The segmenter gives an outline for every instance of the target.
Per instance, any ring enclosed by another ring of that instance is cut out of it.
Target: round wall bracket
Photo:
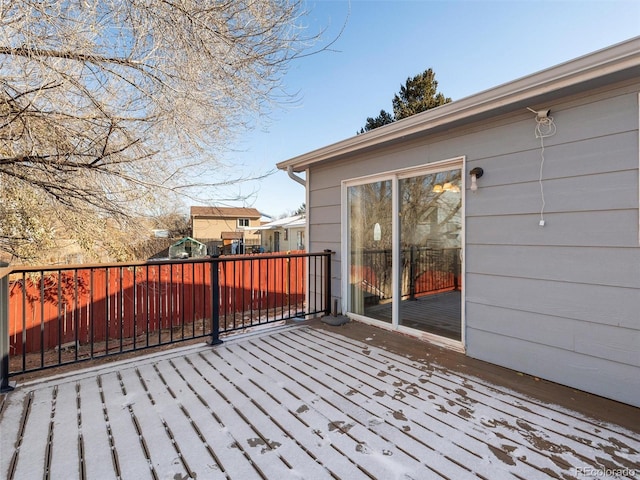
[[[482,177],[484,172],[483,173],[483,169],[480,167],[474,167],[469,173],[469,174],[478,178]]]

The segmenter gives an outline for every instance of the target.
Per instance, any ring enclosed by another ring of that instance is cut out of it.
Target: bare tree
[[[193,186],[207,187],[208,174],[220,167],[214,155],[226,146],[233,134],[283,98],[282,78],[290,61],[303,53],[318,37],[307,37],[300,26],[303,0],[224,0],[215,2],[191,0],[0,0],[0,221],[0,249],[28,259],[33,256],[23,244],[46,246],[56,227],[79,231],[77,222],[105,223],[105,218],[123,219],[173,193],[182,193]],[[29,217],[40,218],[37,228],[23,223]],[[237,178],[224,178],[220,183],[235,182]]]

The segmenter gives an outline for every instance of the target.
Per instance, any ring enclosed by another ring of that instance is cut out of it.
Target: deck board
[[[329,375],[335,375],[336,364],[345,375],[336,376],[336,380],[349,388],[347,395],[354,405],[364,405],[358,409],[371,419],[371,428],[379,434],[395,440],[397,446],[425,456],[425,464],[443,463],[446,471],[455,470],[457,477],[466,473],[456,462],[464,464],[473,463],[480,467],[475,470],[489,478],[495,478],[491,468],[487,468],[479,462],[480,457],[473,453],[480,448],[482,444],[462,445],[442,441],[452,432],[441,427],[446,426],[437,410],[424,409],[424,402],[420,400],[418,409],[410,400],[410,396],[419,396],[419,388],[415,381],[405,381],[390,373],[396,370],[396,366],[385,361],[384,368],[380,370],[380,363],[372,362],[370,350],[362,350],[370,353],[358,355],[357,360],[363,364],[369,363],[371,369],[368,373],[361,368],[354,368],[346,361],[349,357],[342,352],[342,356],[336,357],[333,363],[322,362],[318,350],[315,354],[323,369]],[[317,340],[317,348],[326,348],[327,342],[320,338],[315,336],[299,341],[311,351],[316,350],[313,345]],[[341,353],[335,344],[331,354]],[[434,449],[433,445],[439,445],[438,450]],[[313,343],[306,345],[304,341]]]
[[[79,438],[78,443],[82,443],[82,448],[86,474],[86,478],[95,478],[109,471],[113,472],[111,449],[104,420],[99,390],[96,378],[93,377],[69,382],[74,390],[79,390],[80,400],[79,414],[81,418],[81,426],[75,430]],[[79,467],[75,469],[69,468],[69,477],[74,478],[73,473],[77,471],[80,479]],[[114,472],[112,476],[105,476],[105,478],[116,478]],[[74,409],[78,412],[77,401]]]
[[[129,401],[123,392],[117,376],[117,372],[97,376],[97,380],[105,398],[102,404],[106,424],[113,439],[113,447],[117,460],[117,468],[122,478],[134,478],[144,474],[147,470],[147,465],[128,407]]]
[[[277,406],[267,400],[263,394],[265,387],[259,388],[256,383],[252,382],[252,374],[246,375],[242,372],[250,371],[249,365],[244,365],[235,358],[228,359],[226,347],[215,352],[221,354],[220,361],[216,361],[216,367],[219,371],[229,382],[235,390],[228,393],[232,397],[242,396],[247,400],[242,409],[242,413],[249,421],[258,435],[244,440],[248,444],[247,448],[252,451],[261,451],[259,457],[269,452],[281,459],[283,464],[291,463],[290,459],[295,459],[295,471],[304,472],[311,478],[330,478],[329,472],[315,461],[308,447],[304,445],[305,436],[294,437],[290,432],[297,421],[288,411],[280,410]]]
[[[276,444],[281,442],[281,435],[273,428],[269,429],[251,419],[256,416],[255,406],[251,402],[250,398],[240,393],[229,377],[225,376],[220,370],[220,363],[215,357],[215,352],[211,352],[210,356],[198,355],[191,359],[206,378],[219,397],[212,407],[227,429],[232,433],[234,441],[226,448],[239,449],[248,460],[252,463],[254,470],[252,479],[263,475],[267,478],[278,478],[286,474],[289,470],[280,456]],[[221,348],[225,348],[224,344]]]
[[[593,419],[556,404],[546,403],[433,362],[426,347],[422,358],[404,356],[339,334],[339,330],[326,331],[298,325],[236,337],[214,348],[202,344],[24,384],[3,399],[0,427],[0,477],[10,479],[55,478],[218,479],[408,479],[441,478],[446,479],[593,478],[604,469],[616,469],[622,479],[640,473],[640,438],[619,425]]]
[[[333,450],[338,447],[327,442],[321,431],[310,426],[328,424],[327,418],[315,409],[310,409],[307,402],[303,402],[301,398],[291,392],[296,388],[278,389],[272,389],[273,382],[277,382],[281,385],[289,384],[290,380],[280,374],[276,367],[264,364],[259,366],[259,371],[265,375],[264,381],[251,379],[251,383],[257,387],[253,397],[269,414],[275,422],[293,438],[295,442],[308,456],[316,458],[318,462],[324,466],[324,471],[320,473],[318,478],[329,478],[333,475],[339,478],[345,478],[353,473],[354,464],[342,455],[336,455]],[[249,355],[246,349],[235,349],[233,353],[236,357],[230,358],[237,367],[250,369],[255,362],[255,358]],[[361,478],[357,474],[355,478]]]
[[[49,431],[49,427],[52,411],[52,401],[54,389],[52,386],[34,391],[31,401],[26,425],[24,429],[24,438],[22,444],[22,448],[19,453],[16,472],[19,478],[43,478],[45,470],[45,457]],[[3,459],[5,455],[3,452]]]
[[[76,458],[76,469],[79,469],[80,457],[78,444],[78,429],[77,408],[56,408],[55,422],[53,431],[54,439],[52,446],[52,452],[50,470],[52,479],[60,478],[64,478],[68,475],[69,463],[65,457]],[[69,388],[59,388],[57,394],[56,403],[61,406],[66,405],[72,406],[76,404],[77,397],[75,389]]]
[[[391,428],[386,431],[387,435],[382,435],[373,428],[378,421],[384,423],[384,417],[390,413],[389,408],[382,411],[375,411],[374,407],[376,403],[373,396],[359,399],[353,397],[354,383],[350,384],[346,375],[334,373],[340,370],[340,366],[333,367],[318,358],[319,352],[312,353],[312,349],[298,350],[290,337],[283,336],[283,338],[271,338],[263,340],[275,350],[281,349],[292,366],[301,370],[312,365],[315,369],[315,375],[302,378],[310,389],[327,392],[321,398],[315,399],[311,408],[324,412],[331,412],[332,417],[328,417],[329,423],[321,424],[315,427],[327,431],[330,424],[349,426],[349,435],[355,443],[348,446],[348,450],[353,450],[364,455],[355,457],[361,466],[369,471],[376,466],[368,456],[387,457],[386,462],[391,469],[387,474],[392,476],[394,471],[403,470],[413,478],[421,478],[433,472],[420,460],[430,453],[424,445],[414,442],[412,446],[403,448],[396,444],[400,432],[396,429]],[[363,374],[375,378],[378,368]],[[410,452],[414,458],[407,456],[406,451]],[[457,466],[451,465],[450,468],[457,470]]]
[[[313,374],[313,378],[306,376],[301,376],[297,379],[297,383],[302,386],[304,390],[314,392],[330,392],[320,396],[315,394],[308,400],[298,406],[301,417],[325,443],[329,442],[342,452],[363,452],[377,444],[377,452],[391,452],[392,445],[373,432],[369,430],[366,422],[359,422],[350,409],[339,402],[340,393],[332,388],[327,378]],[[270,344],[273,357],[265,357],[266,362],[275,366],[276,370],[283,362],[290,367],[301,368],[302,362],[295,358],[285,349],[280,349]],[[393,459],[388,459],[387,466],[381,465],[376,470],[383,470],[390,475],[400,467],[395,467]],[[353,461],[362,469],[370,471],[371,467],[367,462],[363,462],[359,456],[355,455]],[[405,469],[416,461],[399,452],[399,456]]]

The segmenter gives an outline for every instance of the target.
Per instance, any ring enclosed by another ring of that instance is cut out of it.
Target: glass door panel
[[[392,291],[392,180],[384,180],[366,184],[347,187],[347,196],[349,231],[350,264],[349,281],[349,312],[388,322],[392,321],[391,305]]]
[[[461,169],[454,169],[399,179],[399,246],[400,250],[399,297],[399,324],[408,327],[461,341],[461,270],[462,218]]]

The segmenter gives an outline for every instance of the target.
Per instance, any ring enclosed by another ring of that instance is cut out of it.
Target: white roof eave
[[[391,142],[420,133],[423,133],[480,115],[487,115],[492,112],[511,106],[525,103],[530,99],[581,84],[640,67],[640,36],[626,41],[502,85],[370,131],[295,157],[276,164],[277,168],[284,170],[291,166],[295,172],[301,172],[311,165]]]

